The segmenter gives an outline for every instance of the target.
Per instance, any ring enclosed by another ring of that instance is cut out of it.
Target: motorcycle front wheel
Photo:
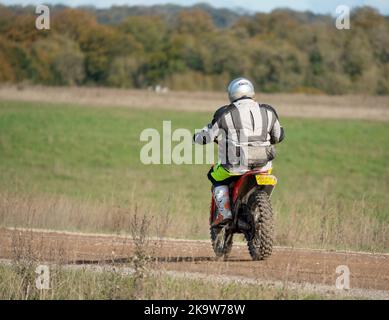
[[[227,259],[232,249],[233,241],[233,234],[227,231],[226,226],[222,226],[224,227],[211,227],[210,229],[210,233],[213,250],[214,250],[216,257],[221,258],[219,257],[224,257],[225,261]]]

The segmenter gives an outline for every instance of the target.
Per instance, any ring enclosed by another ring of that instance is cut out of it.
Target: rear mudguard
[[[268,174],[260,172],[250,171],[242,176],[233,186],[232,191],[232,204],[235,204],[239,202],[246,203],[248,198],[254,190],[260,189],[265,191],[270,197],[274,189],[275,185],[258,185],[255,176],[258,174]]]

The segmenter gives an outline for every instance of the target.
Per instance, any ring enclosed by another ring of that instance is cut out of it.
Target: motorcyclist
[[[231,81],[227,88],[230,104],[219,108],[215,113],[211,122],[193,137],[195,143],[202,144],[213,142],[218,143],[218,163],[211,168],[207,175],[212,184],[214,199],[219,213],[212,226],[227,224],[232,218],[232,212],[230,207],[229,184],[247,171],[258,169],[265,171],[271,169],[272,165],[271,161],[275,156],[274,144],[281,142],[284,138],[284,131],[280,124],[277,113],[270,105],[257,103],[254,99],[255,95],[254,86],[247,78],[238,78]]]

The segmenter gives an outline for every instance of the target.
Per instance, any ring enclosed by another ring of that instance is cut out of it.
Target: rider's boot
[[[232,220],[232,214],[230,204],[229,189],[227,185],[221,185],[223,186],[218,186],[214,187],[213,193],[216,206],[218,210],[218,215],[215,219],[212,224],[212,226],[215,226],[224,225],[228,223]]]

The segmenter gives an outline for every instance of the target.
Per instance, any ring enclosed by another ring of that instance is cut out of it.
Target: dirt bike
[[[277,178],[271,174],[271,170],[268,171],[254,170],[246,173],[239,177],[229,185],[231,208],[233,214],[233,218],[231,222],[225,225],[219,226],[211,226],[218,214],[213,195],[212,198],[210,212],[210,230],[212,245],[215,253],[217,257],[223,257],[227,259],[231,251],[233,243],[233,237],[235,233],[242,233],[245,237],[252,260],[263,260],[270,256],[272,252],[273,242],[273,214],[270,199],[272,193],[277,183]]]

